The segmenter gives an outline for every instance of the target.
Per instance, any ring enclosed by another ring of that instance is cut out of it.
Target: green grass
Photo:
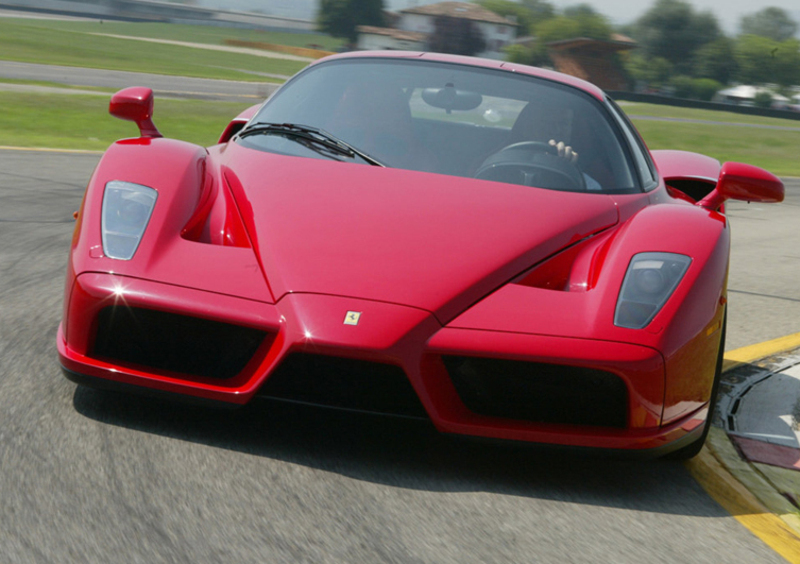
[[[121,138],[138,136],[138,129],[134,123],[117,119],[108,114],[108,97],[88,95],[59,95],[6,92],[0,92],[0,144],[6,146],[93,150],[104,150],[114,141]],[[240,103],[187,100],[156,100],[153,120],[163,135],[207,146],[215,144],[221,133],[229,121],[249,105]]]
[[[643,116],[698,120],[733,123],[768,125],[800,128],[800,120],[774,118],[723,111],[688,108],[655,104],[623,102],[621,108],[630,116]]]
[[[108,114],[108,97],[85,95],[60,95],[10,92],[0,92],[0,145],[70,149],[104,150],[116,139],[138,135],[135,124],[116,119]],[[703,153],[723,161],[739,161],[763,167],[781,176],[800,176],[800,162],[796,157],[800,141],[800,131],[778,131],[723,125],[634,120],[650,149],[678,149]],[[156,99],[154,121],[164,135],[206,146],[214,144],[227,123],[249,105],[245,103]]]
[[[778,131],[732,126],[661,122],[641,120],[633,120],[651,150],[660,149],[675,149],[695,152],[712,156],[721,162],[732,161],[742,162],[762,167],[779,176],[800,176],[800,163],[797,159],[798,148],[800,148],[800,131]]]
[[[42,20],[20,20],[31,26],[52,30],[69,31],[87,33],[100,33],[159,39],[223,45],[226,39],[231,39],[269,43],[298,47],[311,47],[331,51],[335,51],[344,45],[344,40],[317,33],[296,33],[234,28],[228,27],[164,23],[101,22],[85,22]]]
[[[734,113],[646,104],[625,104],[623,108],[630,116],[648,116],[700,120],[719,123],[695,123],[662,121],[632,118],[650,149],[675,149],[695,152],[711,156],[723,162],[738,161],[762,167],[780,176],[800,176],[800,163],[796,157],[800,144],[800,121],[738,114]],[[788,131],[731,125],[727,123],[752,124],[796,128],[796,131]]]
[[[241,54],[224,52],[98,36],[85,33],[49,28],[38,23],[32,24],[27,21],[12,21],[0,18],[0,59],[21,62],[49,64],[194,77],[226,79],[263,82],[267,79],[240,71],[250,71],[283,75],[292,75],[307,65],[303,62]]]

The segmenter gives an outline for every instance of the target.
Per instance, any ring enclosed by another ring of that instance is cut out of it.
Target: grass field
[[[800,121],[744,115],[735,113],[646,104],[627,104],[622,107],[631,117],[650,149],[676,149],[697,152],[711,156],[721,161],[738,161],[763,167],[778,175],[787,176],[800,176],[800,164],[796,156],[800,147]],[[637,119],[636,115],[707,121],[715,123],[699,123]],[[794,131],[756,128],[751,125],[761,125],[794,128]]]
[[[108,114],[108,96],[66,95],[0,92],[0,105],[5,109],[0,115],[0,145],[30,147],[103,150],[116,139],[137,135],[136,125],[115,119]],[[666,121],[638,120],[633,118],[650,149],[679,149],[707,154],[722,161],[739,161],[763,167],[781,176],[800,176],[800,162],[796,157],[800,141],[800,131],[783,131],[714,123],[702,124]],[[249,105],[241,103],[156,99],[154,118],[157,126],[167,136],[205,145],[214,144],[228,121]],[[797,126],[798,122],[769,119],[768,125]],[[707,119],[694,115],[691,119]]]
[[[0,59],[15,61],[158,73],[185,76],[255,81],[265,79],[241,71],[291,75],[306,65],[302,62],[144,42],[94,35],[104,33],[222,45],[226,39],[277,43],[301,47],[314,45],[331,50],[340,47],[341,41],[320,35],[266,32],[217,27],[151,23],[88,22],[0,19]],[[750,116],[733,113],[637,103],[624,103],[623,108],[631,116],[651,149],[678,149],[703,153],[724,161],[736,160],[764,167],[779,175],[800,176],[800,161],[795,156],[800,145],[800,121]],[[107,97],[95,96],[0,92],[0,145],[84,149],[104,149],[115,139],[136,134],[135,126],[112,118],[107,113]],[[247,104],[199,101],[157,100],[155,116],[157,124],[165,135],[207,145],[213,144],[229,119],[239,113]],[[705,123],[641,119],[636,116],[698,120]],[[779,126],[796,130],[760,129],[752,125]]]
[[[84,67],[194,77],[264,82],[265,78],[241,71],[248,71],[284,75],[292,75],[304,67],[307,63],[282,59],[177,46],[100,36],[82,32],[57,29],[34,20],[13,20],[0,18],[0,59],[11,61]]]
[[[35,148],[40,147],[66,149],[105,150],[115,139],[138,136],[138,129],[134,123],[117,119],[108,114],[109,97],[88,95],[64,95],[0,92],[0,105],[4,110],[0,115],[0,145]],[[185,100],[162,100],[156,100],[154,120],[160,131],[166,136],[208,146],[214,144],[229,121],[248,106],[247,104]]]
[[[100,33],[138,37],[223,45],[226,39],[268,43],[298,47],[309,47],[332,51],[340,49],[344,44],[344,40],[321,34],[283,32],[212,26],[162,23],[102,22],[61,21],[51,20],[25,20],[28,25],[44,29],[88,33]]]
[[[790,132],[730,126],[647,121],[637,121],[636,125],[650,149],[676,149],[701,153],[714,157],[721,162],[732,161],[743,162],[762,167],[780,176],[800,176],[800,162],[796,159],[800,145],[800,131]]]
[[[800,128],[800,120],[774,118],[743,114],[728,111],[710,110],[653,104],[626,102],[622,102],[620,107],[630,116],[641,116],[684,119],[748,124],[769,125]]]

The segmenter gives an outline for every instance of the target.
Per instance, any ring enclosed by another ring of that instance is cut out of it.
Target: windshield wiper
[[[357,156],[371,165],[385,167],[383,163],[363,152],[353,147],[344,141],[321,129],[305,125],[288,123],[257,123],[241,131],[237,136],[242,137],[258,134],[264,135],[275,134],[288,136],[308,141],[325,148],[337,154],[353,158]]]

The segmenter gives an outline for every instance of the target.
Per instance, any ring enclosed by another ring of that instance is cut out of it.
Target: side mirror
[[[152,120],[154,101],[152,89],[144,87],[130,87],[113,94],[109,106],[109,113],[117,118],[135,122],[139,128],[141,137],[147,137],[151,138],[162,137]]]
[[[710,210],[715,211],[728,199],[752,202],[773,203],[784,201],[784,185],[775,175],[761,168],[741,163],[727,162],[722,166],[717,184],[714,190],[696,204]]]

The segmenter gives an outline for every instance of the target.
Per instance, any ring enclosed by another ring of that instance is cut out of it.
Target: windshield
[[[639,191],[626,145],[602,103],[576,88],[526,75],[463,65],[406,59],[363,58],[333,61],[310,67],[279,90],[259,112],[247,128],[263,124],[296,124],[318,128],[389,167],[422,171],[561,190],[614,193]],[[248,147],[291,155],[328,159],[325,153],[278,135],[249,135],[236,141]]]

